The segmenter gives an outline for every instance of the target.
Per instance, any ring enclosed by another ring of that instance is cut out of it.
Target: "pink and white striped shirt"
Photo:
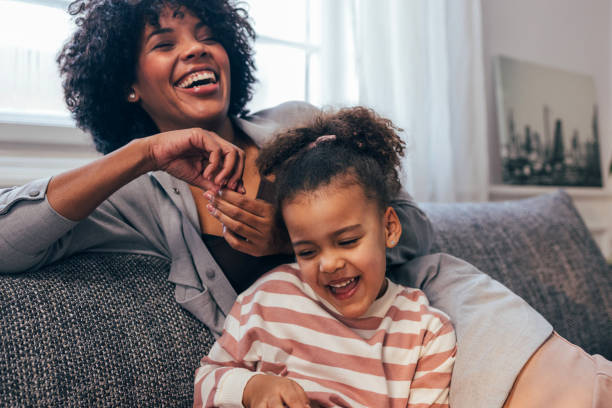
[[[431,307],[422,291],[397,285],[389,281],[385,294],[374,302],[363,317],[350,319],[342,316],[328,303],[317,296],[310,286],[301,280],[297,264],[281,266],[266,274],[239,296],[226,320],[223,334],[196,371],[194,405],[207,407],[242,406],[242,396],[245,385],[254,374],[265,373],[285,376],[297,382],[305,391],[310,399],[324,406],[367,407],[448,407],[449,386],[456,352],[455,333],[447,315]]]

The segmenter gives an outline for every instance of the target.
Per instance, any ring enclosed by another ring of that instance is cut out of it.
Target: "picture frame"
[[[564,186],[576,187],[603,187],[599,137],[598,108],[594,81],[591,76],[567,71],[505,56],[497,56],[494,62],[496,99],[502,174],[502,183],[512,185]]]

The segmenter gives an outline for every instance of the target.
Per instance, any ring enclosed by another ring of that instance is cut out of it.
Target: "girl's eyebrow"
[[[357,229],[361,227],[361,224],[356,224],[348,226],[347,226],[333,232],[333,235],[336,236],[340,235],[346,232]],[[300,241],[292,242],[292,245],[295,246],[302,244],[308,244],[311,242],[307,240],[304,240]]]
[[[334,232],[334,235],[340,235],[348,231],[356,229],[360,227],[362,225],[360,224],[356,224],[345,227],[344,227]]]

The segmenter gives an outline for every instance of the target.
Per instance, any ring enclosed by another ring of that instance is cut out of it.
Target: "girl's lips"
[[[349,283],[343,286],[332,286],[328,284],[327,288],[333,297],[339,300],[345,300],[349,298],[354,295],[357,289],[360,282],[360,277],[358,276],[353,278]]]

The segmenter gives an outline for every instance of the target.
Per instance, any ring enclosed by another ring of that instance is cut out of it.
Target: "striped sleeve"
[[[436,311],[428,326],[417,364],[409,395],[408,404],[409,408],[434,407],[449,407],[449,394],[451,377],[456,353],[456,338],[452,323],[444,316]]]
[[[251,377],[259,373],[255,371],[255,366],[253,362],[245,361],[237,356],[235,351],[240,349],[237,339],[240,339],[240,312],[242,308],[241,302],[237,302],[232,309],[226,320],[223,334],[213,346],[208,355],[201,360],[200,368],[196,369],[194,391],[194,407],[242,407],[243,390]]]

